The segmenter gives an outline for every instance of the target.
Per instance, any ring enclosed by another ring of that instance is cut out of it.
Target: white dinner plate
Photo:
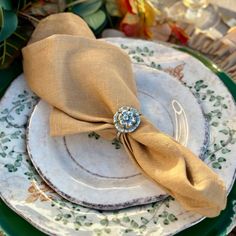
[[[166,196],[165,192],[156,184],[141,174],[139,170],[129,158],[121,144],[120,149],[116,149],[112,142],[103,139],[89,138],[90,134],[82,134],[70,135],[63,137],[51,137],[49,134],[49,119],[51,108],[46,102],[40,101],[36,107],[30,119],[27,135],[27,142],[28,152],[33,163],[36,169],[44,180],[59,194],[69,200],[78,204],[92,208],[106,210],[119,209],[131,206],[149,203],[162,199]],[[145,66],[134,65],[135,80],[137,85],[139,102],[141,102],[141,113],[148,117],[153,124],[162,131],[174,137],[184,145],[190,148],[197,155],[201,157],[206,146],[207,136],[206,121],[204,117],[199,104],[188,88],[184,86],[177,80],[165,73]]]
[[[27,86],[22,74],[11,85],[0,102],[0,138],[1,147],[0,156],[0,196],[11,208],[40,230],[50,235],[70,236],[83,235],[87,236],[96,235],[111,235],[119,236],[142,235],[157,236],[172,235],[193,225],[203,219],[200,215],[184,210],[177,201],[169,197],[164,200],[155,203],[113,211],[101,211],[90,209],[66,200],[49,188],[35,170],[29,159],[26,149],[26,125],[37,99]],[[139,40],[114,38],[107,40],[121,48],[130,55],[132,62],[145,65],[172,75],[176,80],[180,80],[185,86],[189,87],[191,91],[198,100],[203,110],[204,116],[208,119],[210,134],[210,141],[204,162],[223,179],[229,192],[235,179],[236,161],[235,157],[236,149],[236,110],[234,101],[231,94],[215,74],[195,58],[187,54],[166,46],[156,43]]]

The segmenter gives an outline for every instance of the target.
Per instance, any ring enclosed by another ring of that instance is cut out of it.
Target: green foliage
[[[107,12],[105,5],[105,1],[101,0],[88,0],[84,1],[72,0],[59,0],[54,2],[46,0],[43,3],[38,0],[1,0],[0,3],[0,69],[8,67],[21,53],[21,49],[26,45],[37,22],[44,17],[50,14],[62,11],[70,11],[82,17],[93,31],[95,35],[99,35],[108,23]]]
[[[2,41],[9,37],[16,29],[17,28],[18,20],[16,15],[13,11],[4,9],[3,7],[0,7],[0,29],[1,27],[0,36],[0,41]]]
[[[83,2],[72,7],[72,12],[81,16],[82,17],[84,17],[92,15],[100,9],[103,3],[103,1],[101,0],[88,0],[84,2]]]
[[[24,8],[29,1],[25,0],[20,0],[16,1],[10,0],[2,0],[0,3],[0,69],[8,67],[16,57],[20,55],[21,48],[25,45],[29,38],[30,34],[27,34],[29,27],[22,27],[22,20],[19,20],[18,15],[20,8]],[[31,30],[32,33],[32,27]]]
[[[107,1],[99,0],[91,0],[81,1],[71,0],[67,5],[67,10],[72,12],[82,17],[89,26],[93,31],[95,35],[99,35],[103,29],[104,29],[107,24],[108,20],[107,14],[107,10],[103,4]]]
[[[84,19],[87,23],[92,29],[93,30],[96,32],[106,21],[106,15],[103,10],[98,10],[98,11],[90,15],[85,16]]]

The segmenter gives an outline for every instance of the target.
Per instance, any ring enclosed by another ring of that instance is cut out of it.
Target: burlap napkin
[[[121,107],[127,105],[140,110],[140,105],[136,95],[136,87],[133,76],[131,62],[128,56],[117,47],[101,41],[96,40],[86,24],[77,16],[67,13],[52,15],[41,21],[33,34],[30,44],[23,49],[24,65],[24,71],[26,79],[30,87],[35,93],[54,107],[50,119],[50,125],[51,135],[68,135],[83,132],[95,131],[107,138],[115,138],[116,132],[113,123],[113,114]],[[226,206],[226,192],[224,184],[214,172],[189,150],[155,128],[145,117],[141,115],[141,124],[134,132],[121,135],[121,140],[127,153],[140,168],[142,172],[153,180],[180,202],[183,207],[209,217],[215,217]]]

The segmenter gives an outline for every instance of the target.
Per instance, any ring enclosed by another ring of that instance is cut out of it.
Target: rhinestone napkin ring
[[[124,106],[120,108],[119,109],[115,114],[113,118],[114,124],[119,134],[122,133],[128,133],[132,132],[137,129],[140,123],[140,115],[141,115],[135,108],[127,106]]]

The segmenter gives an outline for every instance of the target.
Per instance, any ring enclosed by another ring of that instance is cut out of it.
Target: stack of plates
[[[60,235],[77,235],[79,230],[81,235],[171,235],[191,226],[203,219],[200,215],[184,210],[178,203],[155,184],[140,174],[119,143],[104,140],[95,133],[74,135],[54,138],[50,137],[48,122],[51,108],[46,102],[40,100],[28,89],[23,74],[13,82],[1,102],[0,119],[0,194],[3,200],[15,211],[36,227],[47,234]],[[234,155],[236,148],[236,109],[232,96],[216,75],[191,56],[170,47],[146,41],[116,38],[106,40],[118,46],[129,54],[132,60],[142,113],[150,119],[154,125],[162,131],[172,136],[181,143],[188,147],[223,179],[229,192],[234,181],[236,166]]]

